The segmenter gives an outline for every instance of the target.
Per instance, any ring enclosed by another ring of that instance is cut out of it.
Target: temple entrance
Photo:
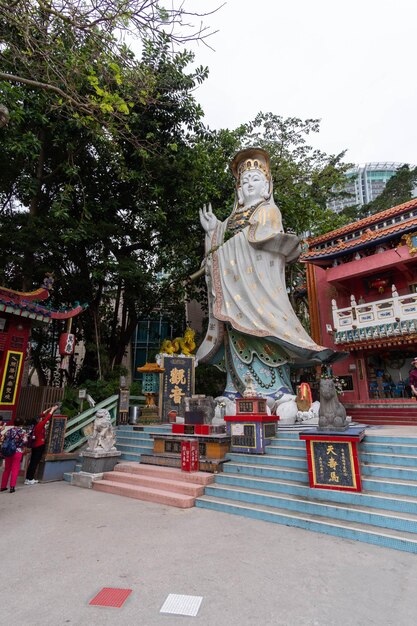
[[[365,359],[370,399],[385,398],[411,398],[411,389],[409,383],[409,374],[411,367],[411,361],[414,356],[414,352],[410,352],[405,351],[388,351],[371,353]]]

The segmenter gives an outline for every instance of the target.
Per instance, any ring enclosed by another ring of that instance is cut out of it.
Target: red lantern
[[[76,339],[74,334],[70,333],[62,333],[59,340],[59,352],[62,357],[70,355],[74,353]]]
[[[377,289],[379,293],[383,293],[388,284],[388,279],[377,278],[376,279],[371,282],[370,281],[370,286],[373,288]]]

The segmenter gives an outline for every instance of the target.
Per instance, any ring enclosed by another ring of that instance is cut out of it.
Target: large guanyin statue
[[[291,391],[289,372],[291,363],[303,367],[332,360],[333,352],[315,343],[301,325],[288,299],[285,281],[285,264],[296,260],[300,252],[298,236],[284,233],[280,211],[274,201],[269,156],[263,149],[249,148],[239,152],[232,161],[231,168],[236,180],[236,200],[230,217],[222,222],[216,218],[210,204],[200,209],[200,220],[205,233],[205,268],[209,305],[209,321],[207,333],[196,355],[199,363],[213,363],[227,372],[227,383],[224,395],[232,399],[243,394],[245,387],[244,377],[251,374],[257,393],[275,398]]]

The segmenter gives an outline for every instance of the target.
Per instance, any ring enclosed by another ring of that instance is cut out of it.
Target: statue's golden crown
[[[231,164],[231,170],[236,179],[239,180],[241,175],[246,171],[260,170],[266,177],[268,181],[270,178],[270,161],[268,153],[264,150],[260,148],[247,148],[236,154]]]

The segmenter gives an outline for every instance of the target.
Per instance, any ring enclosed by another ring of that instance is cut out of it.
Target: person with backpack
[[[57,409],[59,405],[56,405],[47,409],[39,416],[34,418],[31,423],[31,430],[29,434],[29,444],[32,450],[29,464],[24,485],[33,485],[38,483],[39,481],[34,478],[39,464],[45,450],[46,430],[46,425]]]
[[[1,452],[5,460],[5,468],[3,472],[0,491],[2,492],[6,491],[10,476],[10,493],[14,493],[16,484],[25,447],[27,440],[27,435],[25,431],[21,426],[23,425],[23,419],[16,417],[12,427],[8,429],[3,441],[1,448]]]

